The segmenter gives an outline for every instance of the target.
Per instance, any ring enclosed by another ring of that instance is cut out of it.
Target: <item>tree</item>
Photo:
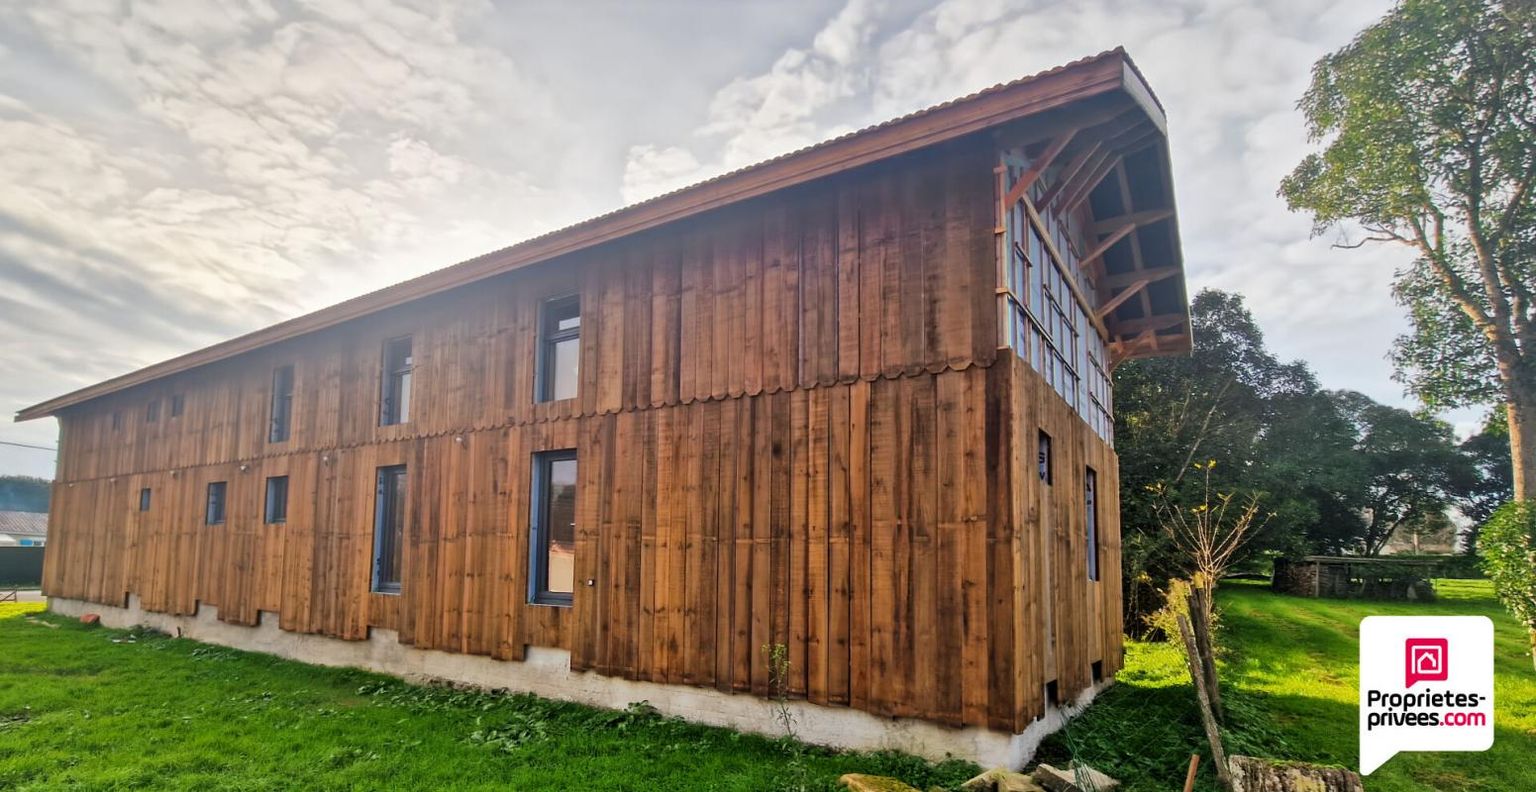
[[[1314,66],[1311,84],[1299,104],[1307,120],[1310,138],[1323,149],[1307,156],[1283,182],[1280,191],[1292,209],[1310,212],[1316,234],[1344,225],[1363,229],[1364,235],[1348,247],[1380,242],[1405,245],[1417,254],[1414,263],[1398,273],[1395,296],[1409,311],[1413,330],[1398,341],[1393,354],[1400,376],[1429,408],[1499,403],[1506,411],[1516,499],[1536,498],[1536,57],[1536,13],[1529,2],[1485,0],[1403,0],[1387,16]]]
[[[1502,413],[1492,412],[1480,432],[1469,437],[1461,443],[1460,450],[1467,460],[1465,475],[1455,482],[1455,498],[1457,510],[1472,523],[1463,533],[1464,549],[1467,554],[1475,554],[1480,528],[1498,508],[1513,499],[1513,480],[1507,427]]]
[[[50,483],[43,479],[29,476],[7,475],[0,477],[0,510],[35,512],[45,512],[49,511]]]
[[[1116,439],[1122,481],[1122,535],[1126,630],[1140,635],[1145,616],[1158,609],[1168,580],[1186,574],[1178,551],[1162,527],[1157,508],[1171,502],[1190,509],[1203,501],[1192,465],[1214,460],[1213,484],[1222,492],[1260,493],[1267,518],[1232,557],[1238,564],[1262,551],[1301,553],[1357,547],[1362,526],[1357,502],[1366,476],[1354,453],[1355,432],[1303,362],[1282,363],[1265,347],[1263,335],[1238,294],[1205,289],[1194,298],[1191,309],[1195,345],[1191,355],[1131,361],[1115,369]]]
[[[1193,506],[1182,503],[1165,485],[1154,486],[1153,491],[1157,497],[1155,509],[1162,530],[1178,553],[1189,578],[1214,587],[1227,573],[1244,547],[1270,517],[1261,513],[1261,495],[1251,492],[1240,498],[1233,492],[1220,492],[1213,485],[1212,474],[1216,461],[1192,464],[1198,482],[1193,488],[1196,501]]]
[[[1339,391],[1332,396],[1356,429],[1355,453],[1364,466],[1366,480],[1359,504],[1365,525],[1357,548],[1366,555],[1378,555],[1398,530],[1415,523],[1432,523],[1451,506],[1453,482],[1462,476],[1466,461],[1454,444],[1451,428],[1446,423],[1373,401],[1359,392]]]
[[[1536,508],[1528,502],[1513,502],[1498,510],[1483,527],[1481,549],[1484,569],[1493,583],[1496,593],[1509,611],[1528,631],[1533,661],[1536,665]]]

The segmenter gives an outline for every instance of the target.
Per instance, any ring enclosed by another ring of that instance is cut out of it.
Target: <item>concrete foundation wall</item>
[[[317,665],[360,668],[415,681],[444,681],[523,692],[605,708],[621,708],[632,702],[647,701],[662,713],[699,723],[774,736],[783,733],[774,717],[774,702],[749,695],[733,695],[710,689],[630,680],[571,670],[568,651],[530,646],[524,662],[499,661],[488,657],[419,649],[400,643],[392,630],[373,629],[367,641],[346,641],[279,630],[276,614],[263,612],[258,627],[249,627],[218,621],[216,608],[201,605],[196,616],[176,616],[142,610],[136,596],[130,595],[126,609],[58,597],[49,598],[49,611],[71,618],[94,612],[105,626],[116,628],[143,626],[208,643],[268,654]],[[806,742],[854,750],[896,750],[938,761],[953,755],[985,766],[1023,767],[1043,739],[1084,708],[1108,682],[1087,691],[1067,707],[1054,707],[1019,735],[972,727],[957,729],[919,720],[883,718],[849,708],[820,706],[802,701],[787,702],[797,736]]]

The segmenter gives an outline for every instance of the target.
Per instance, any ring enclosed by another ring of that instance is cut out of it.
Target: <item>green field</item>
[[[155,635],[94,629],[37,615],[38,605],[0,605],[0,789],[548,789],[831,789],[841,772],[895,775],[921,788],[952,787],[975,771],[963,762],[934,765],[901,755],[838,754],[660,717],[644,708],[614,712],[520,696],[508,697],[416,686],[361,671],[322,668]],[[1219,596],[1231,752],[1356,765],[1356,632],[1359,619],[1368,614],[1481,614],[1493,617],[1497,628],[1496,744],[1488,753],[1400,754],[1365,782],[1367,790],[1536,790],[1536,683],[1523,634],[1495,603],[1486,582],[1442,581],[1440,601],[1430,606],[1278,597],[1259,584],[1227,583]],[[1204,743],[1181,659],[1167,645],[1131,643],[1126,671],[1087,713],[1048,741],[1041,758],[1057,762],[1076,757],[1125,780],[1130,791],[1177,789],[1190,751]]]
[[[357,670],[321,668],[184,640],[92,628],[35,614],[40,605],[0,605],[0,789],[369,790],[381,789],[596,790],[832,789],[840,773],[859,772],[896,775],[922,785],[955,785],[977,771],[968,763],[931,764],[899,754],[838,754],[660,717],[642,706],[614,712],[521,696],[498,696],[417,686]]]
[[[1364,780],[1369,792],[1452,790],[1516,792],[1536,791],[1536,686],[1526,636],[1494,599],[1487,581],[1437,581],[1438,602],[1428,604],[1305,599],[1272,594],[1265,585],[1231,581],[1219,591],[1220,642],[1227,652],[1221,671],[1229,716],[1228,752],[1357,767],[1358,623],[1366,615],[1487,615],[1496,627],[1495,745],[1488,753],[1401,753]],[[1182,658],[1164,644],[1129,644],[1126,670],[1090,711],[1048,742],[1041,756],[1059,761],[1075,756],[1126,781],[1131,790],[1169,790],[1181,785],[1190,752],[1204,740]],[[1207,773],[1202,788],[1211,789]]]

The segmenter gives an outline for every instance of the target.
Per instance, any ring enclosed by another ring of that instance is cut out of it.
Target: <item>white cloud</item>
[[[722,19],[713,7],[692,14],[563,16],[469,0],[246,0],[0,1],[0,169],[8,181],[0,196],[0,403],[11,409],[556,227],[840,134],[1118,45],[1126,45],[1167,107],[1190,282],[1243,291],[1280,354],[1309,359],[1327,384],[1394,398],[1384,353],[1403,320],[1387,289],[1398,251],[1334,251],[1273,195],[1279,179],[1307,148],[1294,105],[1313,61],[1385,11],[1388,1],[1135,0],[943,0],[923,9],[903,0],[797,0],[793,25],[752,11],[753,24],[692,29],[679,18]],[[714,92],[675,100],[655,85],[678,85],[677,69]],[[0,438],[47,441],[47,426],[0,427]]]

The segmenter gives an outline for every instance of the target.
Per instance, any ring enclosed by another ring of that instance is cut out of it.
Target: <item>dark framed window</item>
[[[1086,547],[1088,580],[1098,581],[1100,577],[1097,500],[1098,499],[1096,471],[1087,467],[1085,479],[1085,505]]]
[[[380,425],[394,425],[409,422],[413,361],[411,337],[405,336],[387,341],[384,346],[381,391]]]
[[[147,487],[141,489],[139,493],[139,511],[146,512],[150,510],[152,498],[152,489]]]
[[[211,525],[224,524],[226,517],[226,505],[227,481],[209,482],[207,490],[207,496],[205,512],[205,523]]]
[[[405,465],[377,468],[372,591],[383,593],[400,593],[401,587],[402,552],[403,548],[407,482]]]
[[[111,428],[114,432],[120,430],[122,425],[122,415],[121,411],[114,411],[111,416]]]
[[[160,412],[160,404],[159,400],[152,400],[147,404],[145,416],[146,422],[152,423],[158,421]]]
[[[1040,479],[1048,485],[1053,483],[1052,437],[1044,431],[1040,431],[1038,436],[1037,459]]]
[[[275,368],[273,372],[269,413],[270,414],[268,443],[286,442],[290,438],[294,382],[294,369],[291,364]]]
[[[577,395],[580,358],[580,335],[581,321],[579,296],[574,295],[545,301],[541,309],[538,356],[536,375],[537,402],[545,402],[572,398]]]
[[[538,604],[569,606],[572,601],[575,579],[577,455],[575,449],[535,453],[533,460],[533,497],[531,521],[530,584],[529,601]]]
[[[172,418],[180,417],[184,413],[185,399],[183,394],[176,394],[171,397],[170,414]]]
[[[264,522],[268,524],[276,524],[285,523],[288,509],[288,476],[276,476],[266,478],[265,502],[264,507]]]

